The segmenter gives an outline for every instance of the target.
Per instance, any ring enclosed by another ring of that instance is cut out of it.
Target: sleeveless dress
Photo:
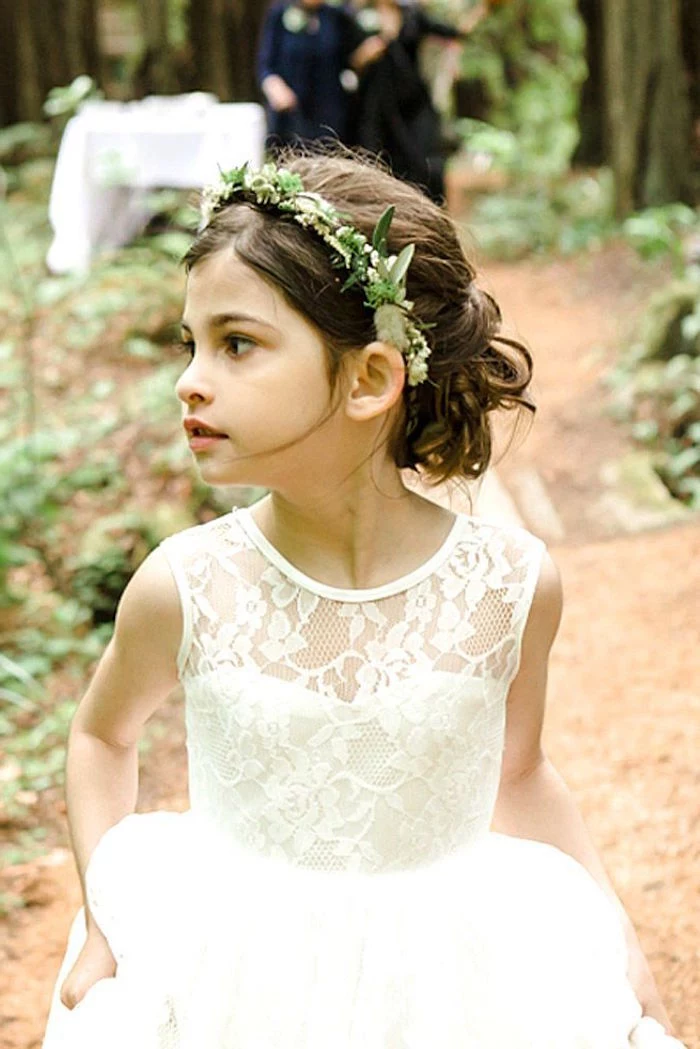
[[[57,989],[85,939],[82,913],[74,923],[51,1011],[43,1049],[472,1049],[670,1049],[681,1045],[642,1013],[626,977],[626,946],[614,907],[583,867],[554,847],[490,832],[504,744],[507,689],[518,668],[522,636],[540,569],[543,545],[526,531],[460,515],[439,552],[412,574],[375,589],[341,591],[302,574],[270,545],[245,509],[166,539],[163,546],[180,593],[184,623],[178,670],[185,691],[191,807],[185,814],[161,813],[128,816],[104,835],[91,858],[86,879],[89,904],[118,961],[117,977],[97,983],[72,1013],[60,1004]]]

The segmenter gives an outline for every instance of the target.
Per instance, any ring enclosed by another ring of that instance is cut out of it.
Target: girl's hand
[[[296,94],[282,78],[276,74],[272,74],[265,78],[261,86],[269,104],[274,111],[278,112],[282,112],[294,110],[298,104],[298,100]]]
[[[112,977],[116,974],[116,961],[103,934],[94,926],[89,933],[85,944],[73,967],[64,981],[60,993],[61,1002],[70,1010],[80,1003],[90,989],[100,980]]]

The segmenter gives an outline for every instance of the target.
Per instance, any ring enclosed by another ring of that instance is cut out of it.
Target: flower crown
[[[349,275],[340,291],[357,286],[363,288],[366,306],[374,311],[374,321],[377,338],[396,347],[405,358],[408,385],[417,386],[428,377],[428,361],[431,351],[423,333],[425,327],[412,317],[414,304],[406,296],[406,276],[415,251],[415,244],[408,245],[396,256],[388,255],[387,236],[395,211],[393,206],[388,207],[379,220],[370,241],[319,194],[305,190],[300,175],[269,162],[257,170],[249,168],[248,164],[221,173],[218,183],[204,189],[202,195],[202,218],[205,226],[216,213],[236,198],[288,215],[303,228],[312,230],[332,249],[332,266],[347,270]]]

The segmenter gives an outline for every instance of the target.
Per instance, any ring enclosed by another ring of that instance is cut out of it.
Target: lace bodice
[[[497,792],[504,737],[506,692],[518,666],[521,640],[540,566],[542,543],[521,529],[496,526],[476,518],[458,517],[444,546],[416,572],[374,590],[340,590],[311,580],[288,562],[266,541],[248,510],[239,510],[170,538],[162,544],[180,591],[184,624],[178,667],[185,688],[191,808],[238,844],[315,869],[389,870],[418,865],[471,841],[488,831]]]

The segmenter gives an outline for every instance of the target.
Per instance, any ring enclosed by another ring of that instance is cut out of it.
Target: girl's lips
[[[194,452],[208,450],[217,443],[227,439],[225,435],[199,435],[189,434],[188,438],[190,450]]]

